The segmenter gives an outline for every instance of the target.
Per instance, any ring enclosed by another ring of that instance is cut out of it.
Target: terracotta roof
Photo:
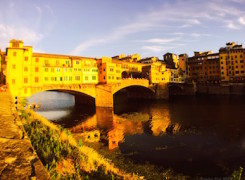
[[[98,58],[86,57],[80,56],[66,55],[54,54],[40,53],[33,53],[32,56],[35,57],[46,57],[53,58],[51,57],[56,58],[63,58],[78,59],[89,59],[98,60]]]

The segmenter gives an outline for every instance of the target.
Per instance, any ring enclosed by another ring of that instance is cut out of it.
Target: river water
[[[50,91],[37,94],[27,100],[31,103],[39,103],[43,106],[36,111],[48,119],[69,129],[74,133],[81,133],[85,134],[85,140],[96,143],[99,139],[112,153],[114,149],[119,149],[124,156],[138,163],[143,163],[147,162],[163,168],[170,168],[179,173],[190,176],[209,177],[228,177],[235,169],[239,169],[240,166],[245,168],[245,96],[195,96],[173,97],[168,101],[127,101],[123,103],[116,104],[113,111],[107,108],[97,108],[86,106],[75,106],[75,100],[73,96],[66,93]]]

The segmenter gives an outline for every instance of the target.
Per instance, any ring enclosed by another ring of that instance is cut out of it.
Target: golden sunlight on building
[[[225,83],[232,82],[245,82],[245,69],[244,50],[242,46],[243,45],[239,45],[233,42],[229,42],[231,43],[226,43],[226,47],[220,48],[219,51],[220,64],[221,78],[221,82]]]
[[[150,83],[152,84],[161,83],[165,83],[169,82],[171,74],[170,70],[166,68],[166,64],[162,62],[155,57],[149,57],[151,58],[147,58],[140,60],[140,62],[146,64],[143,68],[142,66],[142,77],[148,79],[149,79]]]
[[[121,78],[121,64],[117,64],[113,62],[111,57],[102,57],[101,59],[97,60],[97,62],[99,70],[99,83],[113,83],[120,82]]]
[[[53,54],[35,53],[32,52],[32,46],[23,46],[23,41],[15,40],[11,40],[7,49],[7,55],[6,59],[7,63],[7,84],[9,85],[10,91],[13,96],[27,96],[31,95],[31,90],[32,86],[39,87],[54,85],[58,85],[62,86],[66,85],[83,84],[98,84],[98,70],[96,60],[95,58],[81,57],[76,56],[60,55]]]

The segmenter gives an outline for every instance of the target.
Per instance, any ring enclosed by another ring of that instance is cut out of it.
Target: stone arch
[[[76,104],[84,104],[95,105],[95,95],[96,97],[95,85],[81,85],[77,84],[79,85],[61,85],[57,87],[55,86],[50,86],[36,87],[32,87],[31,89],[31,93],[26,96],[29,97],[37,93],[48,91],[55,91],[68,93],[74,95]]]
[[[124,79],[129,78],[130,77],[128,71],[123,71],[121,74],[121,78]]]
[[[130,84],[132,85],[126,85],[118,87],[114,89],[113,89],[112,93],[113,95],[119,91],[130,87],[139,87],[144,88],[149,90],[153,93],[155,93],[155,91],[151,88],[147,87],[149,86],[139,85],[134,85]]]
[[[179,95],[183,94],[184,88],[183,86],[175,84],[172,84],[168,86],[169,94],[170,95]]]

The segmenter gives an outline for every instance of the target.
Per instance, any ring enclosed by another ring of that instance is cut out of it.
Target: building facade
[[[224,83],[238,83],[245,82],[245,69],[244,50],[242,46],[243,45],[239,45],[233,42],[229,42],[231,43],[226,43],[226,47],[220,48],[219,51],[220,64],[221,72],[221,82]]]
[[[97,59],[93,58],[61,55],[38,53],[32,53],[32,46],[23,46],[23,42],[18,40],[11,40],[7,49],[6,55],[7,67],[7,84],[9,85],[10,91],[13,96],[17,96],[23,94],[27,96],[31,94],[31,86],[42,87],[54,85],[58,85],[62,86],[66,85],[85,84],[98,84],[98,70],[96,60]]]
[[[166,63],[166,67],[172,69],[177,69],[178,67],[178,56],[175,54],[171,53],[167,53],[163,55],[164,62]]]

